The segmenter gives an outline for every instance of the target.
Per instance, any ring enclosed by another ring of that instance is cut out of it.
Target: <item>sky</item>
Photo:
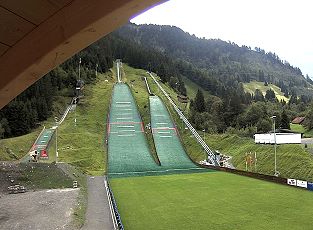
[[[267,52],[275,52],[282,60],[286,60],[292,65],[301,69],[304,76],[307,74],[313,79],[313,0],[170,0],[143,13],[132,19],[131,22],[138,24],[174,25],[191,34],[195,34],[197,37],[214,38],[218,38],[227,41],[235,42],[236,44],[262,48]]]

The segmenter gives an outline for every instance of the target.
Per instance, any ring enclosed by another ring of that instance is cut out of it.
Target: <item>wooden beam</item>
[[[10,47],[1,43],[0,44],[0,56],[4,54],[9,48]]]
[[[134,15],[162,1],[154,0],[74,0],[42,23],[0,57],[0,109],[24,90],[51,70],[81,50],[97,40],[125,23]]]
[[[0,6],[1,6],[22,17],[26,19],[34,24],[38,25],[55,13],[61,8],[67,4],[72,0],[63,0],[59,1],[53,0],[55,1],[45,0],[21,0],[17,1],[7,0],[0,0]]]
[[[0,41],[5,44],[11,46],[21,39],[28,33],[35,28],[35,25],[14,14],[11,12],[1,7],[0,8]]]

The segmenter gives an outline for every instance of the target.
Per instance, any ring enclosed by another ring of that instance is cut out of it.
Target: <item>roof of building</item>
[[[294,124],[301,124],[305,119],[305,117],[297,117],[293,119],[291,123]]]

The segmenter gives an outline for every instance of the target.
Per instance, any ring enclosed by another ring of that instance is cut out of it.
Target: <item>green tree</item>
[[[265,101],[263,94],[259,89],[256,89],[254,93],[254,100],[257,101]]]
[[[274,101],[276,100],[276,96],[274,91],[271,89],[270,89],[266,91],[265,98],[266,99],[269,101],[275,102]]]
[[[285,110],[284,109],[281,115],[281,128],[284,129],[290,129],[290,121],[287,114]]]
[[[259,121],[256,126],[257,126],[257,132],[261,132],[264,133],[269,132],[272,128],[272,124],[271,120],[267,119],[263,119],[259,120]]]
[[[199,88],[196,95],[196,96],[194,100],[194,103],[193,104],[196,111],[201,113],[205,111],[205,103],[203,94],[201,90]]]

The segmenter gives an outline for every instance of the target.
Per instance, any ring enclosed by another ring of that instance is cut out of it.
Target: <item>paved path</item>
[[[104,184],[104,176],[97,176],[95,177],[88,177],[88,203],[86,216],[86,220],[85,224],[82,229],[85,230],[110,230],[114,229],[113,226],[110,210],[108,201]]]
[[[301,141],[302,144],[313,144],[313,138],[302,138]]]

